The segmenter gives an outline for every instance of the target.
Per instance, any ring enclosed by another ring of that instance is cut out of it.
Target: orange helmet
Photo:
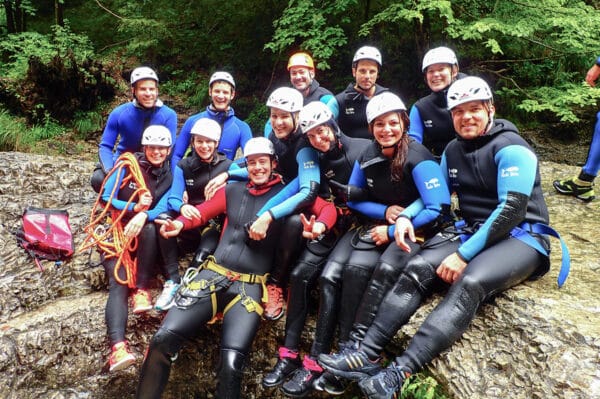
[[[312,57],[307,53],[303,52],[299,52],[292,55],[289,59],[287,67],[288,71],[292,66],[300,66],[307,67],[314,70],[314,63]]]

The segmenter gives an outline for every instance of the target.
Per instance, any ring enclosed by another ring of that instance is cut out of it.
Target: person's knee
[[[290,275],[290,285],[299,284],[306,284],[313,279],[313,275],[314,276],[318,269],[318,265],[313,264],[309,262],[299,262],[292,271]]]
[[[319,278],[319,285],[322,289],[326,287],[338,287],[341,285],[342,275],[344,265],[336,262],[328,261],[325,267],[323,272]]]
[[[404,277],[410,280],[420,292],[424,293],[431,285],[431,283],[436,277],[435,267],[422,257],[417,255],[416,257],[412,258],[407,265],[405,270],[400,278]]]
[[[159,328],[152,338],[149,345],[149,352],[158,352],[167,356],[170,357],[174,356],[178,351],[181,345],[182,338],[168,329],[164,328]]]

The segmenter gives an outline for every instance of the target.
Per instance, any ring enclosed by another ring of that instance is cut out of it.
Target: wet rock
[[[128,337],[138,361],[136,366],[118,373],[108,374],[107,358],[109,350],[104,321],[104,307],[107,295],[104,273],[101,267],[90,267],[87,253],[78,254],[62,265],[44,261],[46,269],[42,274],[10,234],[19,226],[21,214],[26,206],[68,209],[77,247],[83,238],[82,229],[87,223],[95,195],[89,187],[89,177],[93,168],[92,162],[75,159],[16,153],[0,153],[0,325],[0,398],[108,398],[133,396],[143,353],[162,316],[154,312],[141,316],[129,315]],[[587,205],[573,198],[556,195],[551,186],[551,180],[576,174],[574,167],[545,162],[542,166],[544,188],[554,227],[563,235],[571,250],[572,272],[565,286],[559,290],[556,285],[560,253],[558,242],[554,240],[553,267],[549,274],[539,281],[529,282],[497,297],[494,302],[483,306],[474,322],[459,342],[433,362],[429,370],[445,386],[453,398],[587,398],[600,397],[600,308],[598,294],[600,265],[597,246],[600,221],[597,200]],[[201,338],[185,347],[174,364],[165,397],[184,398],[211,398],[215,384],[214,367],[218,361],[219,325],[208,326]],[[260,384],[263,372],[274,365],[276,350],[282,339],[284,321],[263,324],[254,343],[254,350],[245,374],[244,395],[249,398],[282,397],[277,390],[264,390]],[[439,298],[435,298],[424,306],[398,334],[389,349],[393,351],[401,350],[416,328]],[[305,335],[307,343],[314,327],[313,319]],[[359,396],[355,389],[344,397]],[[152,293],[158,295],[158,285]]]

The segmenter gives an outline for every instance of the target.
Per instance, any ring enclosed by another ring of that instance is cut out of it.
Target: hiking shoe
[[[334,375],[352,380],[359,380],[377,373],[382,369],[378,362],[374,362],[370,360],[365,352],[361,350],[344,350],[346,351],[331,355],[323,354],[319,355],[319,364]]]
[[[589,185],[581,185],[576,182],[580,179],[574,178],[563,180],[556,180],[552,183],[554,187],[558,193],[573,196],[585,202],[590,202],[595,198],[595,194],[593,188],[593,184]]]
[[[359,381],[358,385],[365,396],[370,399],[395,399],[400,397],[400,395],[404,381],[410,376],[410,373],[400,369],[393,363],[374,376]]]
[[[109,370],[110,372],[122,370],[126,368],[135,363],[135,358],[131,352],[128,349],[124,340],[113,345],[109,359]]]
[[[301,367],[301,363],[297,352],[291,351],[284,347],[279,347],[279,357],[277,362],[273,369],[262,378],[262,385],[267,388],[276,386],[280,384],[294,371]]]
[[[284,312],[284,306],[285,304],[283,296],[283,289],[275,284],[267,284],[268,301],[265,305],[264,313],[264,317],[269,320],[277,320],[283,316]]]
[[[336,376],[329,371],[325,371],[314,384],[314,388],[319,391],[324,391],[331,395],[337,396],[342,395],[345,391],[349,384],[349,380],[344,379]]]
[[[148,291],[142,289],[138,289],[133,296],[133,313],[136,314],[142,313],[152,309],[151,297]]]
[[[323,369],[313,359],[306,355],[303,362],[303,367],[299,368],[293,372],[291,378],[282,385],[281,390],[286,396],[295,397],[304,397],[315,389],[314,384],[323,373]]]
[[[164,285],[162,292],[156,301],[154,308],[160,311],[165,311],[172,307],[175,303],[174,302],[174,298],[177,291],[180,285],[176,283],[171,280],[167,280]]]

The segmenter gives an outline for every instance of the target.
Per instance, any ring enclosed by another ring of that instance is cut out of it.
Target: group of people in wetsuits
[[[305,51],[292,55],[287,66],[292,86],[276,88],[265,103],[270,111],[264,137],[253,137],[248,125],[235,116],[231,103],[235,96],[235,81],[228,72],[214,72],[209,82],[210,105],[202,112],[191,116],[176,135],[176,114],[158,99],[158,75],[148,67],[135,68],[131,76],[133,100],[111,111],[100,146],[100,159],[91,183],[108,205],[124,211],[124,235],[137,240],[135,285],[122,285],[110,256],[103,261],[110,285],[105,317],[111,346],[110,371],[117,371],[136,363],[125,338],[129,294],[136,314],[155,308],[167,312],[144,357],[137,390],[137,398],[160,398],[167,385],[171,365],[182,345],[200,335],[207,321],[222,320],[222,332],[215,398],[240,398],[244,367],[262,318],[277,320],[287,307],[284,336],[273,368],[265,371],[261,382],[266,389],[278,388],[288,397],[303,397],[318,389],[339,396],[353,379],[368,398],[391,398],[401,391],[403,382],[460,338],[483,302],[521,282],[542,276],[549,268],[549,217],[542,193],[536,155],[511,122],[496,118],[492,90],[482,78],[460,74],[456,54],[447,47],[432,48],[425,54],[421,68],[431,93],[408,109],[401,97],[376,83],[383,63],[379,49],[367,45],[357,50],[352,61],[353,83],[336,96],[316,82],[314,61]],[[442,291],[445,297],[422,324],[404,351],[385,369],[379,359],[385,346],[430,294]],[[316,326],[309,353],[301,354],[303,332],[311,304],[310,291],[317,286],[319,294]],[[126,168],[118,168],[126,152],[132,152],[145,184],[131,180]],[[163,290],[153,306],[148,286],[157,272],[165,276]],[[193,252],[193,259],[180,277],[179,259],[185,252]],[[239,147],[244,158],[234,159]]]

